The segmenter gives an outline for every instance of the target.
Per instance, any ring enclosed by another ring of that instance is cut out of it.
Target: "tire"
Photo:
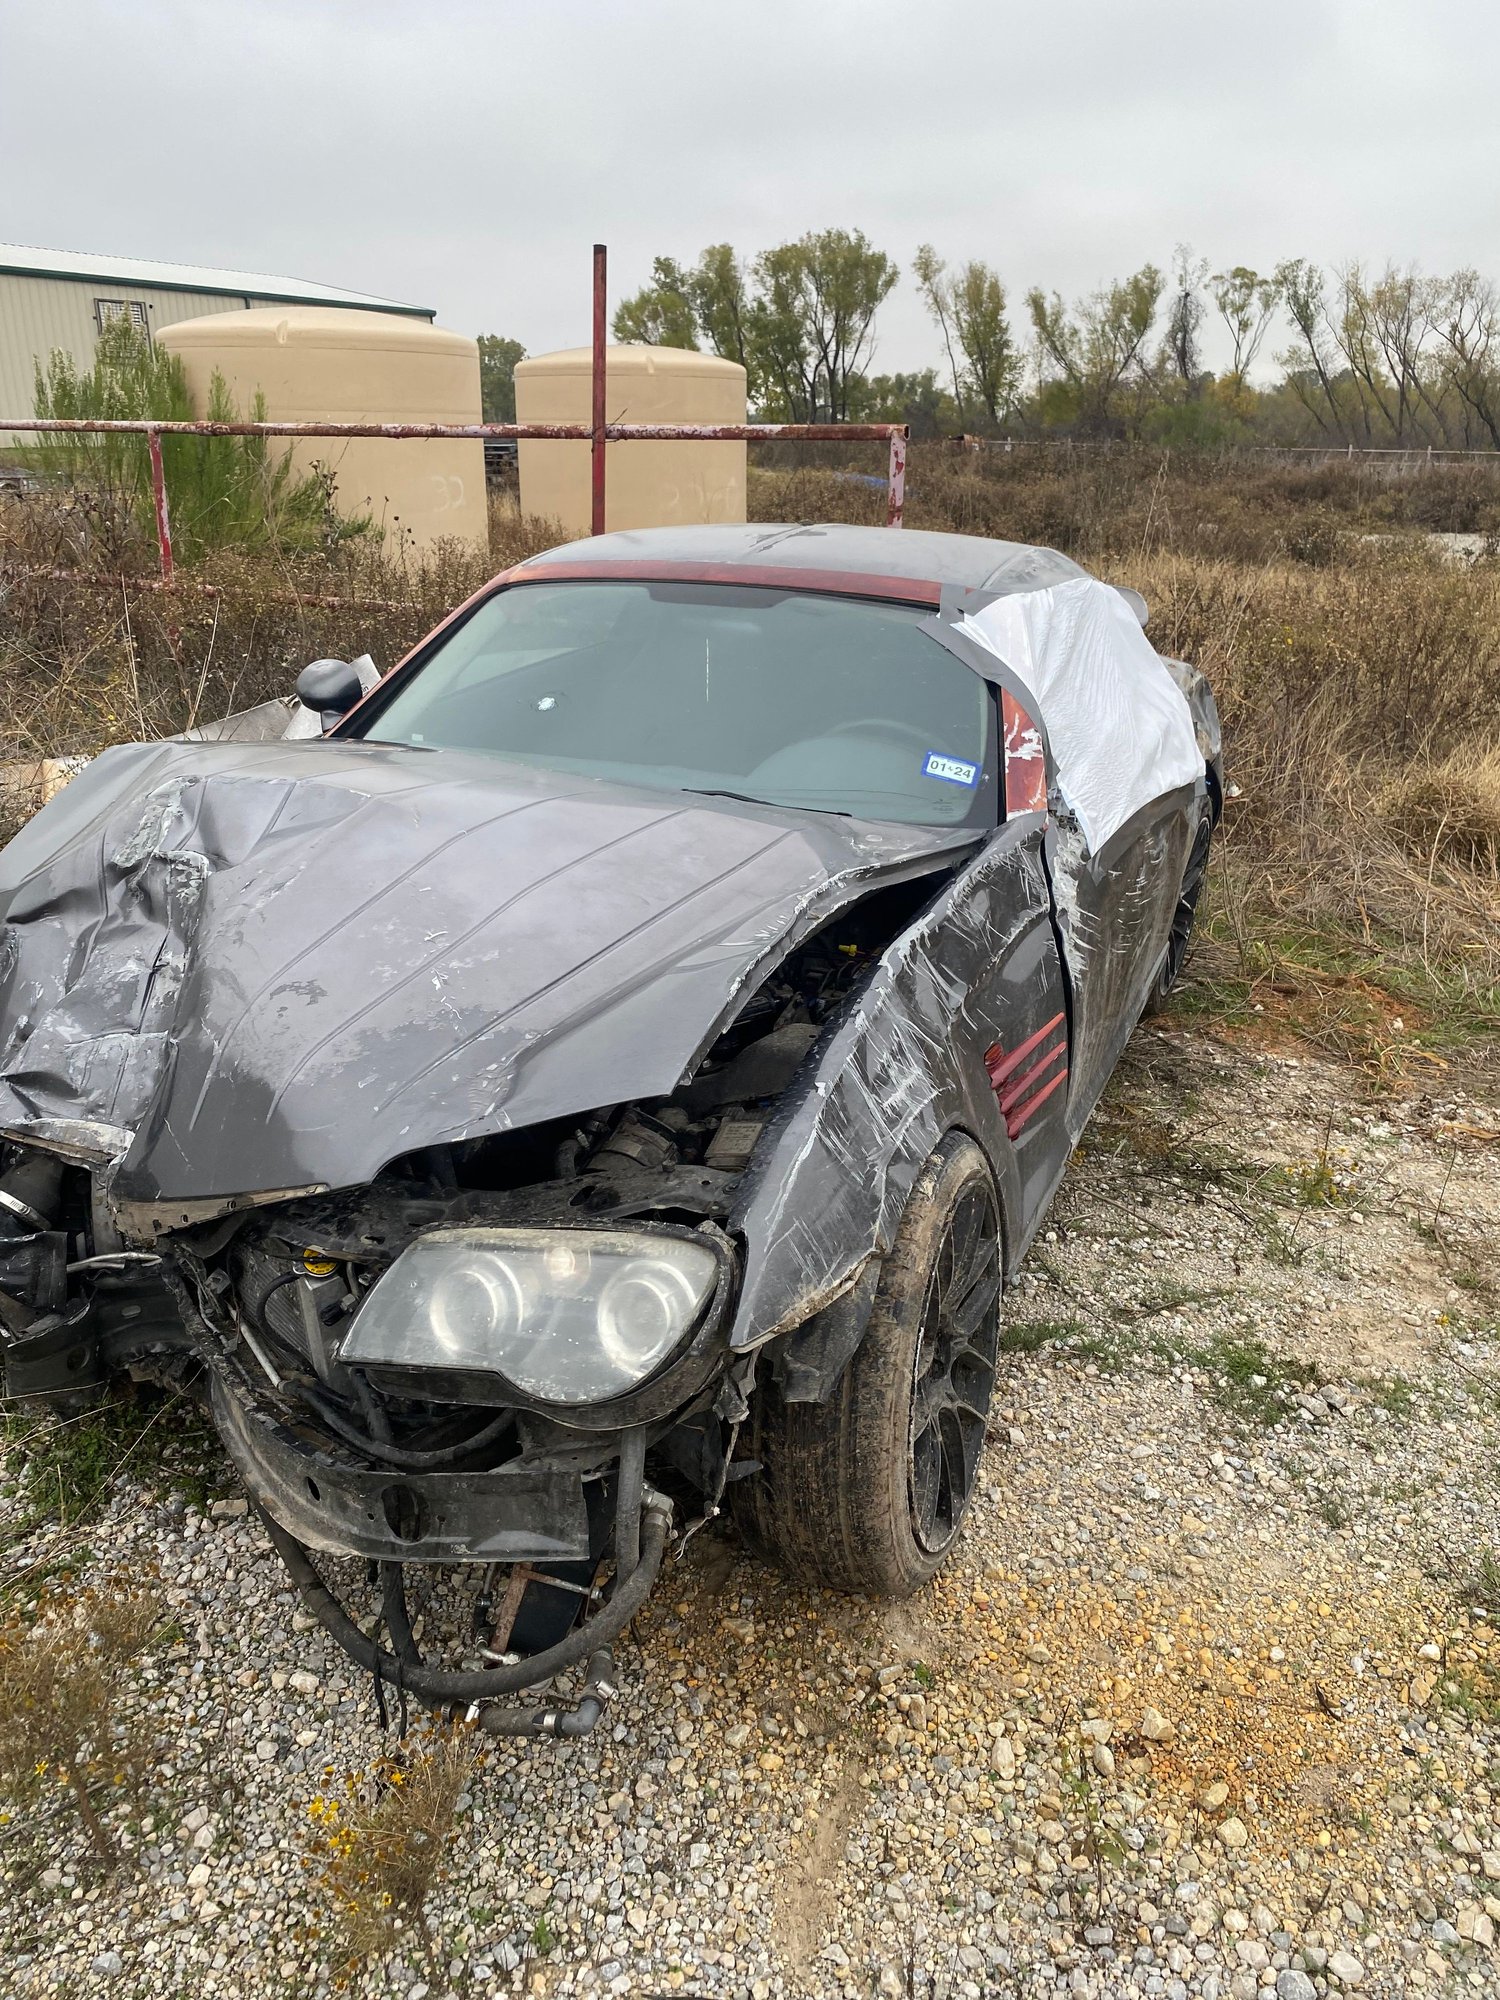
[[[865,1334],[828,1403],[787,1403],[769,1381],[756,1390],[750,1447],[762,1470],[734,1491],[743,1525],[783,1569],[799,1580],[844,1592],[904,1598],[930,1580],[955,1544],[977,1479],[996,1367],[1001,1273],[999,1218],[993,1178],[979,1146],[962,1134],[950,1134],[929,1160],[913,1188],[891,1255],[885,1262]]]
[[[1179,980],[1190,951],[1196,917],[1208,868],[1214,825],[1212,806],[1206,802],[1202,807],[1174,912],[1163,961],[1149,994],[1143,1012],[1149,1016],[1162,1011]]]

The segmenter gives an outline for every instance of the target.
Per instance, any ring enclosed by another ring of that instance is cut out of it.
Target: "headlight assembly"
[[[411,1244],[371,1289],[343,1342],[339,1358],[343,1363],[495,1376],[526,1397],[553,1405],[605,1403],[645,1383],[695,1329],[720,1280],[720,1259],[706,1242],[661,1231],[470,1227],[431,1230]]]

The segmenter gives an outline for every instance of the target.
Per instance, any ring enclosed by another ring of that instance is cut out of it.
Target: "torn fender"
[[[1004,826],[885,953],[876,972],[820,1047],[815,1062],[763,1140],[730,1223],[746,1241],[746,1272],[732,1333],[735,1346],[750,1347],[801,1324],[856,1283],[869,1258],[888,1252],[915,1178],[945,1132],[965,1128],[984,1147],[996,1172],[1012,1268],[1067,1159],[1058,1117],[1040,1122],[1028,1142],[1036,1161],[1030,1173],[1017,1157],[985,1070],[983,1052],[1004,1029],[1055,1010],[1062,990],[1036,818]]]

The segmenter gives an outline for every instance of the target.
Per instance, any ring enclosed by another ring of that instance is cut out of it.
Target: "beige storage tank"
[[[607,446],[606,527],[611,530],[695,523],[746,521],[746,447],[744,441],[613,441]],[[737,363],[691,350],[645,345],[618,345],[606,349],[606,412],[610,423],[744,424],[746,420],[746,371]],[[590,444],[523,439],[519,446],[520,500],[524,512],[558,520],[569,534],[588,534],[591,526]],[[537,356],[519,363],[515,370],[517,421],[523,423],[590,423],[592,412],[592,352],[586,347]]]
[[[474,340],[418,320],[385,313],[315,307],[271,306],[186,320],[164,327],[155,336],[158,347],[181,357],[196,411],[205,413],[213,371],[222,373],[240,416],[249,418],[257,390],[263,394],[267,420],[290,421],[470,424],[481,421],[478,349]],[[482,444],[478,441],[320,438],[293,442],[293,463],[300,469],[325,466],[336,479],[336,505],[345,517],[369,515],[389,539],[422,549],[449,536],[488,546],[488,522]]]

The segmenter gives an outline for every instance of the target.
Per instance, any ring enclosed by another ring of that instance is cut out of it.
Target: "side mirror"
[[[358,703],[363,693],[361,678],[356,665],[337,659],[322,659],[313,662],[303,669],[296,682],[296,694],[303,706],[319,714],[325,731]]]

